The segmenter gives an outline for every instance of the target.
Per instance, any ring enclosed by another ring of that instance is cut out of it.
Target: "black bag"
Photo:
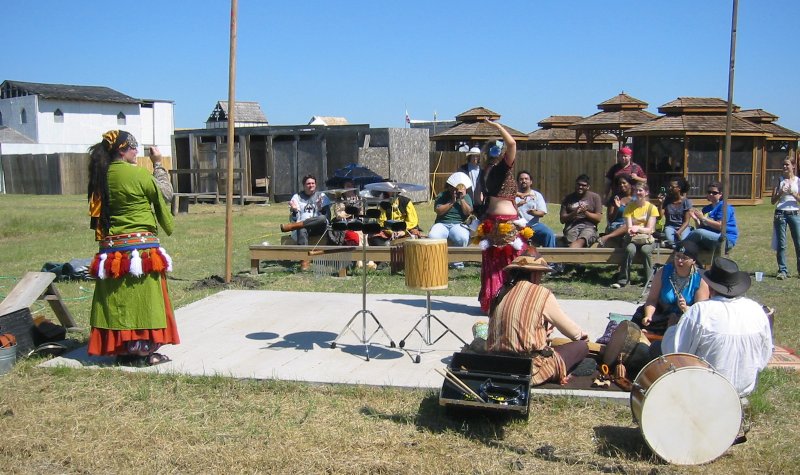
[[[34,340],[34,324],[29,308],[23,308],[0,317],[0,333],[10,333],[14,335],[17,341],[17,355],[27,355],[29,351],[35,347]]]

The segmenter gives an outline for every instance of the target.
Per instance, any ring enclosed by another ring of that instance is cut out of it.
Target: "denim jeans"
[[[555,234],[548,226],[540,222],[532,224],[528,224],[534,232],[534,234],[530,241],[543,247],[556,247],[556,238]]]
[[[686,239],[692,230],[692,228],[688,226],[684,229],[683,233],[679,236],[677,236],[677,232],[678,228],[668,225],[663,228],[668,242],[676,243],[682,240]]]
[[[800,274],[800,215],[796,214],[792,215],[776,211],[774,218],[774,230],[777,236],[777,253],[778,273],[783,272],[788,274],[788,270],[786,260],[787,238],[787,225],[791,234],[794,246],[797,262],[797,269]]]
[[[695,243],[702,249],[711,250],[715,249],[719,241],[720,233],[706,229],[699,228],[690,232],[686,239]],[[726,242],[726,253],[730,251],[733,247],[728,239]]]
[[[468,229],[460,223],[435,223],[432,227],[427,236],[432,239],[447,239],[454,247],[467,247],[469,243],[470,233]]]

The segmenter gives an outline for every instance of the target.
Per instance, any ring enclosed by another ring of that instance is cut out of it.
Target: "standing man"
[[[454,187],[449,178],[444,191],[437,196],[435,202],[436,220],[427,237],[434,239],[447,239],[450,244],[459,247],[468,247],[470,238],[470,232],[464,222],[472,214],[473,208],[471,199],[464,184],[459,184]],[[464,268],[464,263],[458,262],[453,264],[453,268]]]
[[[280,226],[282,232],[292,232],[292,236],[298,245],[308,245],[308,238],[310,234],[316,235],[321,234],[327,229],[329,209],[331,202],[325,194],[317,191],[316,178],[312,175],[307,175],[302,178],[303,190],[293,195],[289,203],[291,223]],[[304,259],[301,263],[301,270],[310,270],[310,261]]]
[[[561,204],[560,215],[560,221],[564,226],[563,235],[570,248],[582,248],[589,247],[597,241],[598,235],[597,226],[602,217],[602,204],[600,196],[590,190],[589,176],[582,174],[577,177],[575,184],[575,191],[565,197]]]
[[[606,174],[605,179],[604,201],[608,202],[614,194],[619,194],[618,190],[613,190],[612,184],[616,176],[624,174],[630,176],[634,181],[632,185],[639,183],[647,183],[647,178],[644,171],[641,166],[632,161],[632,150],[626,146],[620,149],[617,155],[617,163],[610,168]]]
[[[747,396],[754,390],[758,373],[767,366],[773,350],[772,335],[768,319],[760,304],[743,296],[752,283],[749,274],[741,271],[733,260],[720,257],[715,259],[710,270],[701,275],[708,285],[711,299],[694,303],[680,318],[677,323],[666,330],[661,345],[661,354],[682,352],[693,354],[704,359],[718,372],[731,382],[741,397]]]
[[[471,147],[467,153],[467,162],[457,170],[467,174],[472,182],[472,187],[467,190],[468,193],[473,204],[483,202],[482,195],[482,190],[479,190],[481,169],[479,163],[481,153],[481,149],[478,147]]]
[[[541,193],[531,188],[532,180],[528,171],[520,171],[517,175],[518,191],[515,200],[520,218],[526,221],[528,226],[535,232],[530,241],[540,246],[547,247],[556,247],[556,238],[554,232],[546,225],[539,220],[547,214],[547,205]]]

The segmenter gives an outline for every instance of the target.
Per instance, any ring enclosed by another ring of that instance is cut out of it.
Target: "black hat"
[[[675,253],[681,253],[699,263],[699,248],[695,242],[685,240],[677,243],[675,247]]]
[[[736,297],[745,293],[751,285],[751,280],[749,274],[739,270],[738,266],[734,261],[727,258],[719,257],[714,260],[711,268],[702,275],[709,287],[719,294],[726,297]]]

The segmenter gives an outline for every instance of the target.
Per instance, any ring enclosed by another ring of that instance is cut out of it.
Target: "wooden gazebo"
[[[691,185],[690,198],[701,198],[709,182],[722,180],[722,168],[725,140],[727,101],[716,98],[680,97],[658,108],[665,115],[627,130],[626,134],[633,137],[634,158],[645,168],[652,193],[664,185],[671,175],[683,175]],[[730,158],[730,185],[725,194],[735,204],[756,204],[762,202],[762,192],[766,192],[764,179],[766,143],[774,135],[760,125],[738,116],[739,106],[732,105],[734,113],[731,126],[732,136]]]
[[[620,144],[625,143],[627,130],[650,120],[658,116],[645,110],[649,104],[622,92],[620,94],[596,105],[602,111],[573,123],[568,127],[577,131],[576,140],[585,139],[588,143],[592,143],[601,136],[605,134],[610,134],[615,136]]]
[[[800,133],[791,130],[774,123],[779,117],[761,109],[750,109],[737,112],[737,116],[754,123],[771,134],[766,140],[762,156],[764,165],[763,178],[762,196],[770,196],[772,189],[779,180],[782,173],[782,161],[788,156],[796,156],[800,137]]]
[[[435,143],[434,151],[456,151],[461,142],[467,142],[471,145],[480,145],[487,140],[499,137],[497,129],[491,125],[485,124],[483,120],[498,121],[501,115],[484,107],[475,107],[456,116],[457,125],[430,137],[431,141]],[[513,128],[502,125],[518,143],[526,141],[527,135]]]
[[[615,136],[608,134],[601,134],[595,137],[591,143],[583,136],[579,138],[576,130],[568,128],[573,124],[581,120],[583,116],[561,115],[552,115],[538,122],[540,128],[528,134],[528,139],[526,145],[526,150],[539,150],[592,149],[596,150],[612,148],[617,141]]]

